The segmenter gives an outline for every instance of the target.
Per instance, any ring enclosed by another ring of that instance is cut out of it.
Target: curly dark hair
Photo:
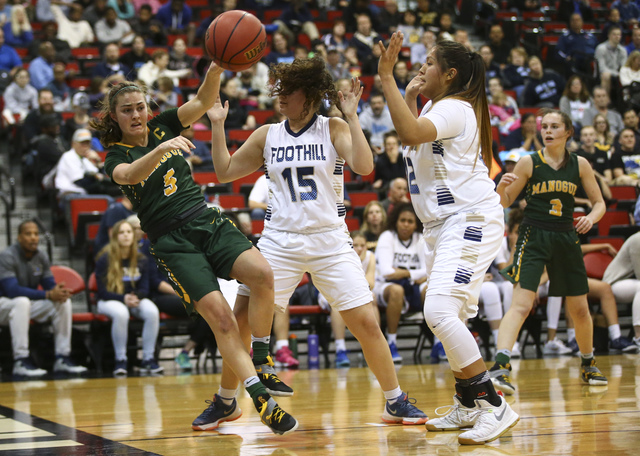
[[[422,226],[413,206],[411,202],[406,202],[395,205],[389,216],[387,220],[386,230],[397,232],[397,223],[400,216],[403,212],[410,212],[414,215],[416,222],[416,231],[418,232],[421,230]]]
[[[97,119],[91,119],[89,126],[102,133],[100,139],[101,144],[105,147],[109,147],[113,144],[122,140],[122,132],[116,120],[111,117],[111,114],[115,114],[115,110],[118,98],[127,93],[136,92],[142,93],[146,103],[147,93],[146,87],[140,85],[133,82],[126,81],[112,86],[107,94],[100,103],[100,117]],[[147,108],[151,116],[151,111],[147,102]]]
[[[297,59],[292,63],[281,63],[270,67],[269,74],[269,79],[272,85],[270,91],[271,96],[288,95],[300,89],[305,93],[305,99],[303,114],[304,118],[312,110],[316,113],[320,108],[323,100],[329,101],[330,105],[336,105],[339,109],[338,95],[333,78],[327,70],[323,59],[318,56],[310,59]]]

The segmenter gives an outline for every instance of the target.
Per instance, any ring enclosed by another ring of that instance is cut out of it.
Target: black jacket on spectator
[[[505,84],[505,88],[511,88],[520,86],[525,85],[529,78],[528,77],[529,72],[528,67],[524,66],[520,67],[512,64],[508,64],[502,71],[503,81]]]
[[[375,179],[376,181],[380,179],[383,181],[383,185],[381,189],[385,194],[388,189],[388,186],[391,181],[396,178],[406,178],[406,170],[402,155],[398,156],[396,163],[392,163],[386,153],[382,153],[377,157],[375,165]]]
[[[526,107],[536,107],[545,104],[551,107],[557,107],[565,86],[565,81],[563,77],[552,71],[548,70],[544,70],[543,76],[539,79],[530,78],[524,89],[523,98],[523,105]]]
[[[603,176],[606,170],[611,170],[610,163],[608,156],[606,152],[596,147],[594,153],[589,153],[585,151],[581,148],[576,151],[576,155],[580,156],[586,159],[591,165],[594,170]]]
[[[41,119],[42,115],[38,109],[33,110],[27,115],[23,124],[23,130],[25,138],[27,138],[27,141],[31,141],[41,134]],[[60,126],[63,124],[63,119],[61,113],[54,113],[59,119]]]
[[[122,74],[126,79],[130,80],[134,76],[131,70],[127,65],[120,63],[119,68],[115,70],[107,65],[106,61],[101,61],[93,68],[92,75],[94,77],[98,76],[106,78],[115,74]]]

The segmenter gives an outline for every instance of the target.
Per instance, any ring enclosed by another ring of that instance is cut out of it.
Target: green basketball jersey
[[[145,231],[164,225],[175,216],[203,202],[204,198],[199,187],[193,180],[190,169],[180,149],[175,149],[166,153],[160,160],[155,168],[147,178],[135,185],[121,185],[120,187],[130,200],[141,221],[141,228]],[[148,147],[133,146],[121,143],[117,143],[111,146],[105,160],[105,172],[111,177],[116,166],[122,163],[130,163],[142,157],[157,147],[160,143],[180,135],[185,128],[180,122],[177,113],[177,108],[173,108],[160,114],[149,121],[147,126],[148,132]]]
[[[524,218],[541,223],[551,228],[555,226],[563,231],[572,226],[575,201],[574,196],[578,187],[581,183],[579,170],[578,157],[574,154],[570,154],[570,158],[566,166],[556,170],[547,164],[541,150],[531,155],[533,166],[532,175],[527,184],[525,197],[527,204],[524,211]]]

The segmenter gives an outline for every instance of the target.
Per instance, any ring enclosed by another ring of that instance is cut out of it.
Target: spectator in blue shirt
[[[599,44],[595,36],[589,32],[583,30],[583,17],[578,13],[572,13],[570,20],[570,29],[563,34],[559,39],[556,48],[558,60],[562,62],[567,72],[566,74],[579,72],[580,73],[590,72],[590,64],[593,60],[596,46]]]
[[[629,56],[632,52],[636,50],[640,51],[640,28],[634,28],[632,31],[631,38],[631,42],[626,46],[627,54]]]
[[[56,56],[55,48],[51,42],[46,41],[41,43],[39,50],[39,57],[35,58],[30,64],[29,71],[31,79],[31,83],[35,88],[39,90],[46,87],[54,79],[53,68],[53,63]]]
[[[3,27],[6,43],[12,46],[19,47],[27,47],[33,39],[33,34],[32,29],[24,8],[22,5],[14,5],[11,11],[11,19],[5,23]]]
[[[17,67],[22,66],[22,62],[17,52],[14,48],[7,44],[5,44],[4,31],[0,28],[0,71],[6,71],[8,72]]]
[[[205,142],[200,140],[194,139],[195,134],[196,133],[192,124],[190,127],[182,131],[181,135],[187,138],[194,144],[195,148],[191,150],[191,155],[185,159],[192,165],[194,171],[202,172],[203,171],[214,171],[211,153],[211,147]]]
[[[311,13],[304,0],[291,0],[290,4],[283,10],[282,15],[273,23],[278,25],[278,30],[288,37],[289,42],[293,42],[298,33],[303,33],[307,35],[311,41],[319,38],[320,36]]]
[[[280,32],[273,33],[272,48],[269,54],[264,59],[264,63],[269,66],[273,64],[283,63],[291,63],[294,59],[294,54],[288,44],[286,37]]]
[[[616,8],[620,13],[621,20],[625,22],[629,28],[633,28],[634,25],[638,24],[638,20],[640,19],[640,8],[636,3],[629,0],[615,0],[610,6],[611,9]]]
[[[117,74],[123,75],[127,79],[131,78],[133,74],[128,66],[120,62],[120,47],[115,43],[110,43],[104,48],[104,59],[94,67],[92,74],[93,77],[99,76],[105,78]]]
[[[186,5],[184,0],[172,0],[161,6],[156,15],[156,18],[167,30],[169,34],[187,34],[188,46],[193,46],[195,35],[195,26],[191,25],[192,17],[192,11],[190,7]]]

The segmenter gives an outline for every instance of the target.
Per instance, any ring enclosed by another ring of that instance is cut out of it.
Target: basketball
[[[205,37],[206,48],[210,56],[215,63],[225,69],[233,71],[241,71],[247,69],[260,60],[267,48],[266,31],[260,20],[253,15],[244,11],[232,10],[223,13],[215,18],[208,28]]]

